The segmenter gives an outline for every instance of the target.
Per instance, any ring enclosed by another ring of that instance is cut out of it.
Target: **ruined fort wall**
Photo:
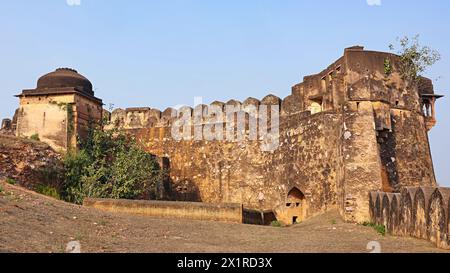
[[[371,102],[362,101],[364,102],[350,102],[345,106],[344,119],[343,147],[344,177],[342,208],[343,215],[347,221],[358,222],[362,222],[369,219],[369,215],[367,189],[379,189],[382,183],[381,174],[381,162],[376,137],[375,124],[373,106]]]
[[[344,115],[343,152],[344,178],[342,208],[342,214],[350,221],[362,222],[368,219],[367,209],[368,197],[363,193],[365,189],[399,193],[404,187],[419,186],[436,186],[432,161],[429,147],[429,143],[423,115],[414,111],[391,108],[385,110],[388,114],[380,118],[378,102],[364,101],[349,102],[345,108]],[[386,122],[384,118],[388,118],[391,122]],[[385,125],[378,128],[381,123]]]
[[[346,71],[344,75],[345,107],[345,121],[346,133],[344,146],[345,178],[344,214],[348,220],[361,222],[368,219],[367,196],[361,193],[366,189],[373,190],[379,189],[388,192],[400,192],[403,187],[410,186],[424,186],[435,185],[434,174],[426,128],[420,102],[419,90],[403,80],[399,72],[399,61],[398,56],[381,52],[364,51],[357,49],[346,49],[343,60]],[[388,74],[384,65],[387,60],[390,64],[391,70]]]
[[[344,57],[346,70],[345,75],[345,95],[348,101],[368,101],[384,103],[393,108],[421,112],[420,96],[417,88],[413,87],[403,79],[400,70],[400,60],[398,56],[389,53],[369,51],[346,50]],[[384,62],[388,62],[391,68],[387,70]]]
[[[404,187],[419,186],[437,186],[434,174],[433,164],[429,146],[429,142],[423,114],[415,109],[414,103],[412,109],[398,108],[377,100],[373,101],[357,100],[348,102],[344,108],[342,156],[343,164],[338,164],[337,168],[344,165],[343,176],[339,181],[343,181],[342,187],[336,188],[339,199],[339,204],[342,204],[341,211],[347,221],[362,222],[368,220],[368,197],[363,193],[365,189],[380,190],[399,193]]]
[[[215,141],[176,141],[166,134],[164,139],[160,139],[161,134],[154,134],[155,130],[159,133],[170,133],[170,128],[160,128],[156,129],[140,129],[136,134],[149,152],[158,156],[168,158],[170,162],[170,180],[169,196],[176,200],[212,202],[233,202],[244,203],[256,208],[263,208],[257,198],[260,194],[264,195],[264,191],[271,187],[263,175],[266,171],[265,167],[267,163],[271,161],[271,155],[260,153],[259,143],[255,141],[247,141],[240,144]]]
[[[303,82],[296,85],[292,88],[292,95],[287,98],[289,102],[292,101],[298,105],[294,106],[300,111],[311,111],[314,106],[312,104],[319,104],[323,111],[331,111],[340,109],[345,100],[344,91],[344,78],[346,71],[345,57],[342,57],[321,72],[317,74],[304,77]],[[295,97],[296,100],[290,100],[290,97]]]
[[[429,144],[427,132],[425,126],[423,114],[411,111],[392,109],[391,114],[393,121],[393,132],[391,133],[392,141],[388,149],[392,152],[390,159],[395,169],[397,181],[392,185],[395,192],[399,192],[403,187],[422,186],[437,186],[435,177],[434,170]]]
[[[305,194],[307,209],[305,217],[309,217],[326,211],[331,208],[336,208],[338,203],[338,194],[340,187],[342,177],[341,170],[341,140],[342,130],[341,115],[334,112],[322,112],[314,115],[307,113],[301,113],[284,117],[282,125],[280,144],[280,148],[276,151],[274,161],[272,164],[273,171],[267,173],[268,179],[276,181],[279,188],[277,198],[273,204],[280,210],[285,206],[285,200],[288,192],[294,188],[298,188]]]
[[[368,101],[372,102],[375,120],[374,128],[376,132],[379,145],[379,155],[381,159],[382,190],[392,192],[399,192],[403,187],[412,186],[432,186],[436,185],[426,126],[421,106],[421,101],[419,89],[402,79],[400,71],[400,61],[397,55],[382,52],[347,50],[345,54],[345,60],[347,71],[345,78],[348,101],[359,103],[363,101]],[[388,61],[391,68],[388,74],[384,63]]]
[[[168,158],[170,162],[170,196],[176,200],[212,202],[231,202],[242,203],[248,208],[277,210],[281,212],[285,207],[288,192],[295,187],[301,191],[305,196],[308,208],[306,216],[311,216],[337,206],[337,192],[339,174],[340,124],[341,118],[334,112],[323,112],[311,116],[308,111],[295,114],[281,116],[280,125],[280,146],[273,152],[264,152],[261,148],[262,141],[246,140],[242,142],[191,140],[176,141],[171,136],[171,129],[167,127],[157,127],[144,129],[128,130],[137,137],[149,152],[158,156]]]
[[[389,53],[365,51],[359,46],[345,49],[344,56],[318,74],[305,77],[303,82],[294,86],[291,95],[282,100],[271,94],[261,101],[251,98],[242,103],[234,100],[225,103],[215,102],[210,105],[225,109],[226,105],[241,106],[245,110],[245,106],[275,105],[281,106],[279,147],[271,152],[261,151],[261,140],[246,140],[242,142],[191,140],[175,141],[171,134],[171,126],[174,122],[173,109],[169,108],[162,112],[156,109],[143,108],[118,109],[112,112],[111,123],[105,129],[120,128],[127,130],[138,137],[149,152],[161,157],[166,157],[170,161],[171,181],[165,187],[169,197],[175,200],[214,202],[238,202],[256,210],[274,209],[280,213],[286,209],[288,192],[296,188],[304,195],[306,207],[305,217],[325,211],[331,207],[337,206],[347,221],[360,222],[370,220],[367,191],[378,190],[389,192],[399,192],[405,186],[435,186],[435,180],[424,117],[421,107],[421,99],[418,88],[413,88],[403,80],[399,72],[399,57]],[[187,107],[179,110],[195,121],[195,111],[207,109],[207,105],[199,105],[194,109]],[[204,118],[201,125],[188,131],[195,132],[214,121]],[[225,129],[230,120],[226,116],[220,123],[226,136]],[[246,113],[246,130],[255,117]],[[386,71],[386,61],[390,64],[390,71]]]

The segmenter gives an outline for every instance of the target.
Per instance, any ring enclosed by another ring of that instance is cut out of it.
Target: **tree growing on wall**
[[[406,36],[402,38],[397,38],[397,45],[393,44],[389,45],[390,50],[395,52],[396,54],[400,56],[400,65],[399,69],[402,76],[405,80],[414,85],[417,85],[423,73],[441,59],[441,55],[438,51],[426,46],[421,45],[419,39],[419,35],[413,36],[415,37],[410,38]],[[390,72],[390,63],[386,64],[385,62],[385,73],[387,69]]]

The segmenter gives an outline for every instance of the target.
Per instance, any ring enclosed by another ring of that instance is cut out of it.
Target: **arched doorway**
[[[306,215],[306,203],[305,196],[302,191],[295,187],[291,190],[290,190],[287,196],[286,202],[287,216],[291,224],[294,224],[299,223],[303,221]]]

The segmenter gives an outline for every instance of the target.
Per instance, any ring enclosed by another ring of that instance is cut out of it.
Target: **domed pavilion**
[[[65,151],[72,148],[76,148],[78,138],[86,138],[88,125],[98,123],[102,120],[103,104],[101,99],[95,97],[92,84],[88,79],[73,69],[67,68],[59,68],[53,72],[46,74],[38,79],[36,88],[24,90],[17,96],[20,100],[20,106],[17,113],[17,125],[16,134],[21,137],[29,137],[34,136],[47,143],[55,149]]]

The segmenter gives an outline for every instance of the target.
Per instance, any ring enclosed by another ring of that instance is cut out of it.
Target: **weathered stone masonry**
[[[116,109],[110,115],[102,110],[102,101],[94,96],[91,82],[72,69],[59,69],[40,78],[36,89],[22,91],[20,95],[20,107],[11,121],[5,120],[1,131],[9,132],[14,131],[18,136],[29,137],[35,134],[54,148],[64,150],[76,146],[76,139],[84,137],[90,121],[99,122],[104,116],[111,121],[104,129],[123,129],[136,136],[147,151],[159,157],[163,167],[169,170],[169,178],[158,186],[159,199],[178,201],[199,201],[209,203],[240,203],[251,215],[258,215],[257,211],[273,212],[277,219],[290,224],[335,208],[339,209],[346,221],[361,222],[370,220],[368,191],[380,191],[399,194],[406,187],[437,187],[435,179],[427,132],[436,124],[435,103],[440,96],[435,94],[431,80],[422,78],[418,88],[403,80],[399,72],[399,57],[393,54],[363,50],[361,46],[346,48],[343,56],[320,73],[305,77],[303,82],[293,86],[291,95],[283,99],[270,94],[261,100],[249,98],[242,102],[231,100],[226,103],[217,101],[210,104],[223,110],[230,106],[235,106],[235,114],[218,119],[207,105],[197,105],[194,109],[187,107],[177,110],[170,108],[163,111],[149,108]],[[227,134],[227,127],[233,127],[233,134],[246,136],[243,141],[219,141],[188,139],[178,141],[172,137],[173,124],[181,113],[190,119],[190,132],[202,132],[204,128],[216,124]],[[250,130],[257,120],[258,126],[275,124],[276,119],[271,112],[267,121],[254,110],[270,106],[268,111],[279,110],[279,147],[271,152],[260,149],[265,142],[261,135],[251,139]],[[239,117],[245,117],[245,126],[241,127],[232,124]],[[384,65],[388,60],[390,64],[389,72]],[[199,118],[198,113],[206,114]]]
[[[421,239],[425,239],[435,243],[437,247],[445,249],[450,249],[450,228],[449,215],[450,209],[449,205],[450,199],[450,189],[437,187],[404,187],[400,193],[370,192],[370,208],[371,222],[385,226],[388,233],[398,236],[411,236]]]
[[[20,137],[29,137],[35,135],[55,149],[64,151],[77,146],[77,138],[82,138],[86,136],[88,126],[90,122],[99,123],[102,119],[102,101],[94,96],[91,82],[74,70],[66,68],[61,68],[54,71],[41,77],[38,81],[35,89],[24,90],[17,96],[20,100],[20,107],[16,112],[15,119],[16,135]]]
[[[149,152],[166,159],[170,168],[170,180],[164,185],[163,198],[172,200],[243,203],[246,207],[263,210],[274,210],[278,219],[289,223],[324,212],[331,208],[339,208],[345,220],[361,222],[369,220],[369,200],[366,192],[373,190],[396,192],[407,186],[436,186],[427,133],[436,122],[434,114],[434,103],[439,96],[435,95],[431,81],[424,78],[419,88],[414,88],[402,79],[398,71],[398,57],[388,53],[364,51],[362,47],[353,47],[345,50],[345,55],[319,74],[305,77],[303,82],[293,87],[292,94],[283,100],[271,94],[261,101],[251,98],[243,102],[232,100],[227,103],[214,102],[213,105],[224,107],[228,104],[242,106],[240,111],[246,111],[246,105],[280,105],[280,147],[273,152],[263,152],[260,148],[261,141],[228,142],[224,141],[175,141],[171,136],[172,113],[174,109],[169,108],[162,112],[156,109],[144,108],[117,109],[112,113],[110,128],[122,128],[137,136]],[[392,71],[387,75],[384,66],[386,59],[390,59]],[[247,112],[247,128],[252,119],[259,117]],[[199,126],[204,126],[214,120],[207,116]],[[229,119],[225,117],[223,121],[224,130]],[[194,121],[195,109],[190,109]]]

